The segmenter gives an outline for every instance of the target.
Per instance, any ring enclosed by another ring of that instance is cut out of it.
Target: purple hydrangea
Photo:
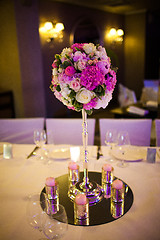
[[[110,71],[106,76],[106,82],[105,80],[106,89],[109,91],[113,91],[115,87],[117,79],[116,81],[116,74],[114,70],[110,70]]]
[[[93,98],[89,103],[85,104],[83,104],[83,108],[86,110],[90,110],[94,108],[97,104],[97,99],[95,98]]]
[[[98,85],[102,85],[105,81],[105,79],[104,75],[103,75],[98,67],[99,66],[87,66],[86,69],[83,70],[80,78],[80,82],[82,86],[86,87],[86,89],[90,90],[94,90]]]

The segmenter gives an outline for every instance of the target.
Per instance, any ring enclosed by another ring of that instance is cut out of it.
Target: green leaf
[[[81,51],[81,49],[77,48],[76,46],[75,48],[77,51]]]
[[[105,94],[105,87],[104,87],[100,85],[98,86],[96,86],[98,87],[94,89],[94,92],[99,96],[104,96]]]
[[[53,86],[53,84],[51,84],[49,88],[52,90],[50,91],[54,91]]]
[[[57,66],[61,64],[61,59],[59,54],[57,54],[56,53],[55,58],[57,60],[57,64],[56,62]]]
[[[76,101],[75,97],[74,100],[72,102],[73,105],[77,111],[78,111],[82,110],[83,106],[83,104]]]
[[[69,61],[65,61],[61,64],[61,68],[66,69],[67,67],[72,65]]]
[[[85,110],[88,115],[91,115],[93,113],[93,109],[89,109],[91,110]]]
[[[73,99],[76,95],[76,93],[72,88],[71,91],[69,95],[69,98]]]
[[[59,93],[61,90],[60,85],[57,85],[56,89]]]

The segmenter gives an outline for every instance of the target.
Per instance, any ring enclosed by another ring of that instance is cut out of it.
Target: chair
[[[160,119],[155,119],[155,123],[156,137],[156,146],[160,146]]]
[[[148,106],[158,107],[158,94],[159,84],[160,80],[144,80],[144,86],[142,90],[141,96],[140,97],[140,101],[144,104]]]
[[[82,119],[72,118],[63,119],[57,118],[50,118],[46,119],[46,126],[47,134],[52,132],[53,136],[53,140],[54,144],[65,144],[78,145],[82,145],[82,129],[83,131],[82,124]],[[88,127],[87,125],[88,135],[88,144],[93,146],[94,142],[95,122],[95,119],[87,119]],[[50,143],[50,139],[47,140],[49,140],[48,143]]]
[[[132,145],[143,146],[150,146],[150,140],[151,132],[152,120],[150,119],[99,119],[100,132],[101,144],[104,145],[105,145],[105,137],[107,130],[112,129],[114,129],[118,131],[128,131],[130,139],[130,141]]]
[[[0,119],[0,141],[3,142],[7,142],[21,144],[33,144],[34,142],[33,137],[33,133],[35,129],[43,129],[44,127],[44,118],[18,118],[14,119]]]

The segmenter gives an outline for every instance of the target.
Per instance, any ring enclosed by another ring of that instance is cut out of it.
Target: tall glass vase
[[[88,152],[87,148],[88,144],[88,140],[87,123],[87,114],[85,110],[83,108],[82,110],[82,126],[83,130],[82,135],[83,151],[83,168],[84,172],[83,185],[84,189],[86,189],[90,186],[88,186],[89,182],[88,173]]]
[[[70,188],[68,196],[72,199],[73,201],[77,194],[82,193],[86,194],[87,197],[89,201],[89,205],[93,205],[97,203],[102,199],[104,195],[104,191],[102,187],[98,184],[96,182],[92,181],[89,180],[88,171],[88,152],[87,148],[88,142],[87,121],[87,114],[85,110],[83,108],[82,113],[82,126],[83,130],[82,133],[83,151],[83,180],[78,182],[71,188]]]

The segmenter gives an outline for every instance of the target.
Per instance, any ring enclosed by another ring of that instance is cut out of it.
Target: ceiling
[[[135,12],[140,12],[149,10],[151,11],[159,9],[160,11],[160,0],[51,0],[53,1],[65,3],[68,3],[76,5],[88,7],[110,12],[114,13],[125,14],[131,14]]]

